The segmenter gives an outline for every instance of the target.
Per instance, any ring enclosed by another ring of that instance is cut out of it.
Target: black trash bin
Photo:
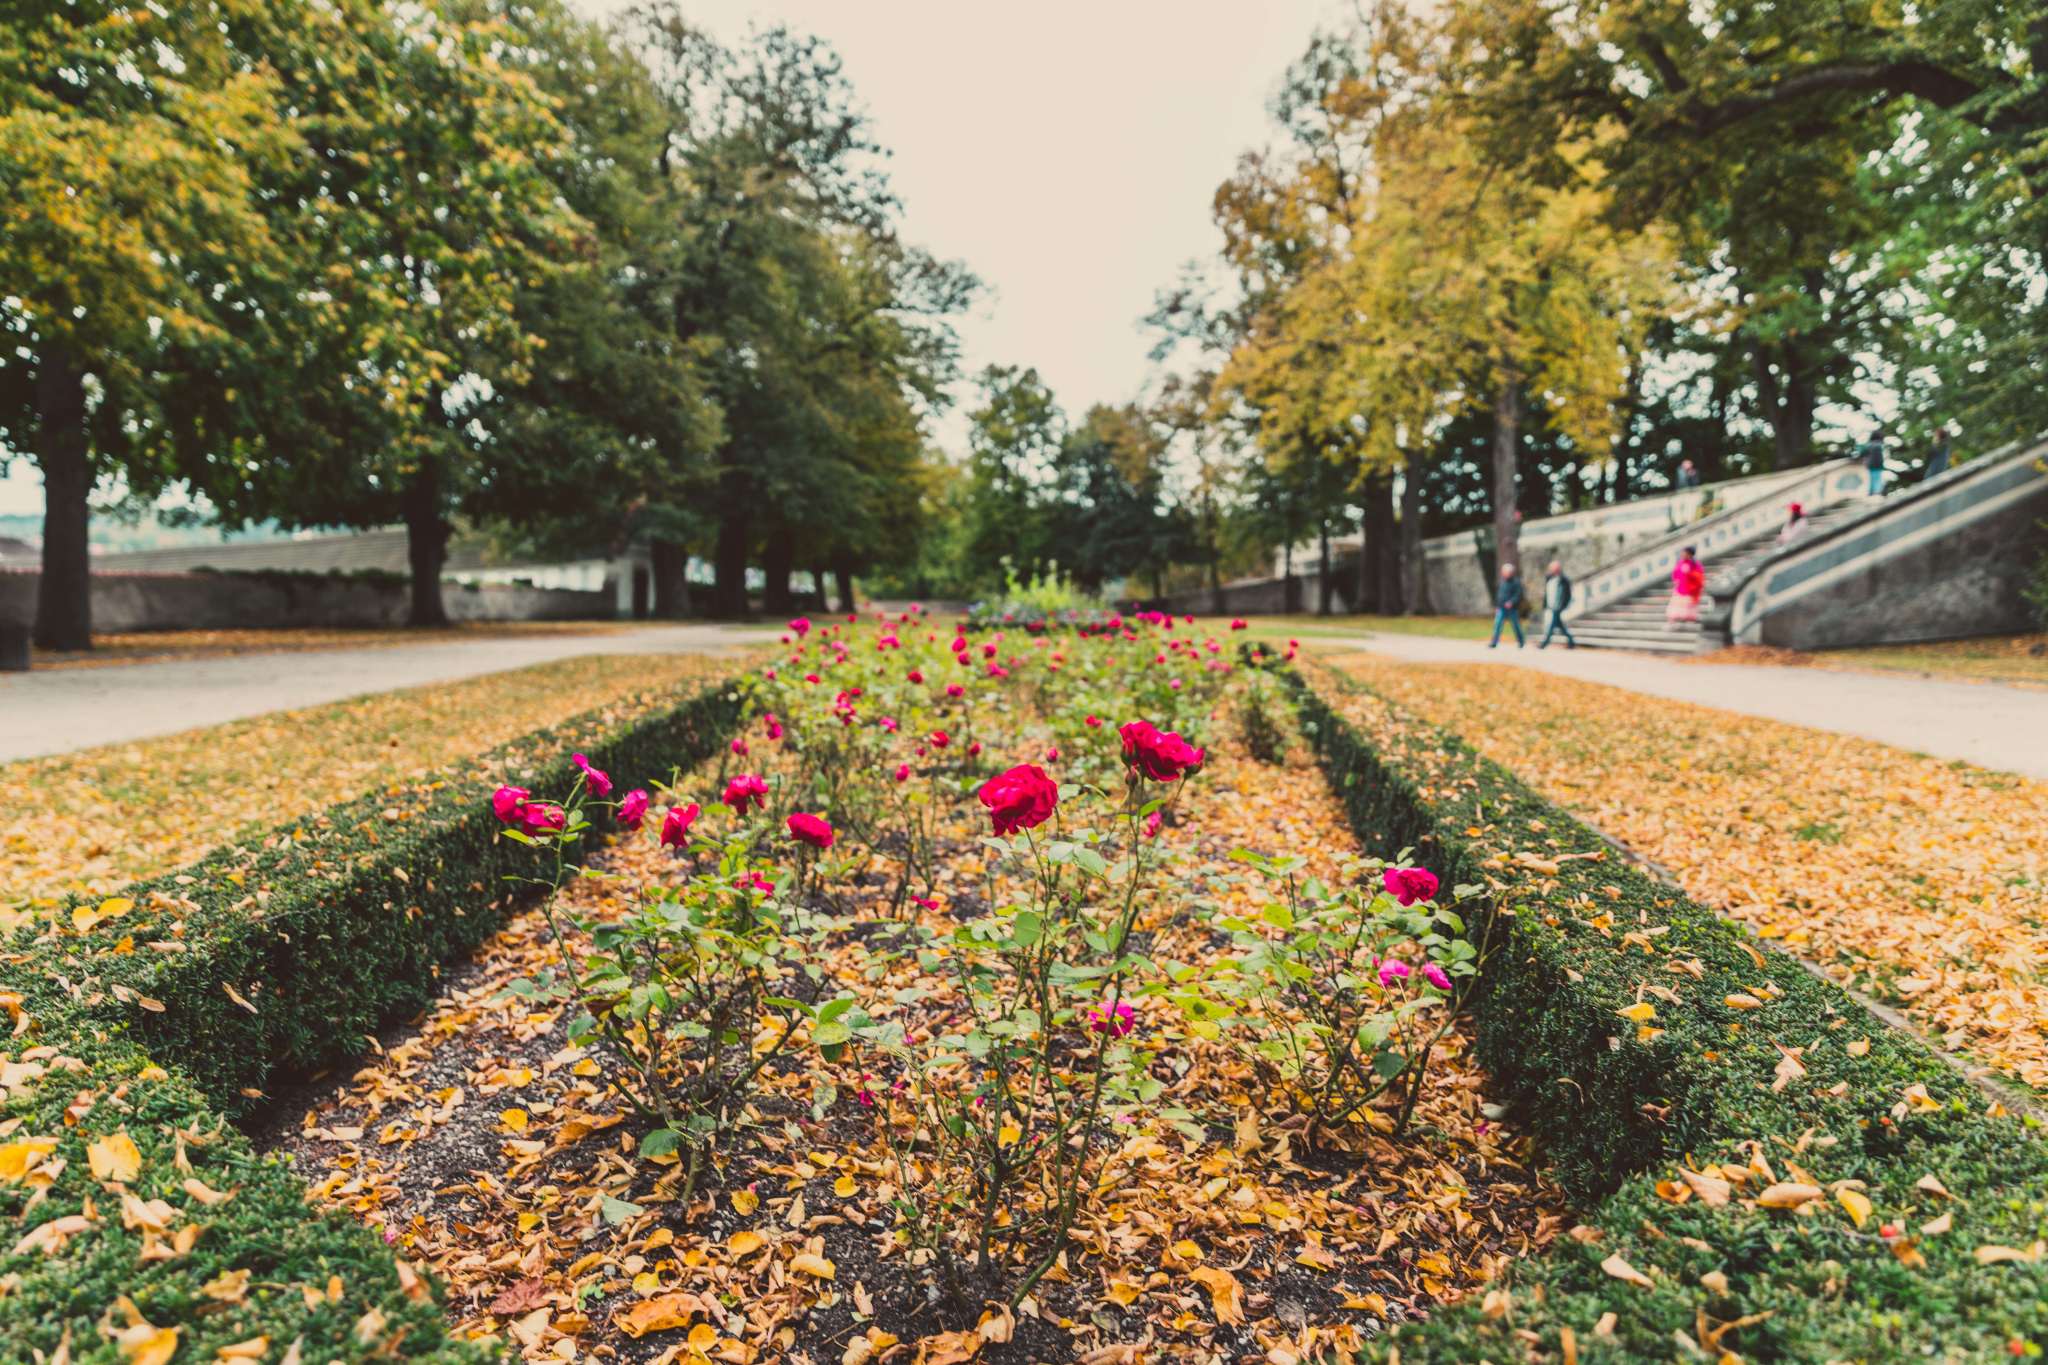
[[[0,671],[30,671],[31,665],[30,638],[30,626],[0,623]]]

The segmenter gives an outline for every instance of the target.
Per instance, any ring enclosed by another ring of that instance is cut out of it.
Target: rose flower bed
[[[0,1059],[0,1211],[13,1221],[0,1246],[0,1333],[9,1360],[150,1365],[192,1360],[312,1365],[379,1358],[479,1361],[481,1353],[448,1335],[435,1287],[360,1224],[307,1209],[303,1184],[226,1122],[260,1103],[272,1077],[351,1059],[367,1034],[433,999],[439,965],[490,937],[509,898],[497,884],[523,850],[500,839],[490,794],[509,777],[542,791],[570,791],[573,749],[637,777],[670,772],[721,745],[738,719],[740,695],[725,676],[693,672],[686,681],[643,690],[485,753],[467,751],[355,801],[303,813],[265,834],[111,895],[31,903],[14,921],[0,959],[0,1002],[12,1027]]]
[[[344,1083],[304,1090],[305,1112],[273,1135],[327,1205],[367,1222],[423,1276],[446,1277],[457,1335],[514,1347],[527,1358],[933,1365],[994,1360],[1312,1360],[1482,1292],[1514,1257],[1542,1250],[1563,1222],[1558,1199],[1513,1131],[1488,1115],[1459,1015],[1489,968],[1505,902],[1478,886],[1451,888],[1414,860],[1359,856],[1335,797],[1307,764],[1273,678],[1233,664],[1220,641],[1159,617],[1074,632],[959,637],[912,618],[877,630],[793,623],[784,653],[745,683],[749,721],[716,762],[635,788],[592,759],[563,800],[505,785],[493,815],[540,900],[452,976],[428,1017]]]

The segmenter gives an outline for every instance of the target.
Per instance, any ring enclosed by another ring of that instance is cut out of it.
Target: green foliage
[[[532,790],[569,792],[577,776],[566,752],[578,748],[628,781],[643,781],[708,755],[738,717],[738,695],[729,684],[684,684],[631,710],[607,707],[486,754],[290,824],[255,848],[227,847],[178,873],[138,882],[119,897],[133,908],[105,914],[106,901],[77,901],[40,910],[13,932],[18,957],[0,970],[0,987],[37,1002],[56,995],[96,1027],[122,1028],[162,1064],[178,1066],[225,1114],[240,1115],[274,1071],[308,1071],[352,1057],[356,1039],[429,1003],[438,966],[478,946],[497,928],[493,914],[475,912],[479,894],[526,864],[500,836],[489,795],[507,773]],[[90,962],[90,988],[63,962],[68,956]]]
[[[2048,544],[2044,544],[2037,554],[2036,563],[2029,573],[2025,584],[2022,589],[2022,597],[2029,605],[2037,622],[2044,630],[2048,630]],[[2044,539],[2048,539],[2048,521],[2036,524],[2044,534]]]
[[[1919,1043],[1873,1020],[1843,992],[1779,953],[1758,953],[1739,929],[1636,872],[1610,866],[1613,853],[1594,833],[1458,740],[1333,683],[1302,691],[1303,723],[1368,847],[1415,846],[1449,877],[1507,883],[1523,897],[1479,1001],[1479,1052],[1503,1103],[1541,1136],[1558,1177],[1583,1205],[1596,1239],[1561,1239],[1549,1257],[1519,1267],[1503,1314],[1463,1305],[1374,1342],[1371,1358],[1443,1361],[1505,1356],[1517,1331],[1535,1334],[1537,1350],[1556,1353],[1569,1329],[1581,1359],[1669,1358],[1711,1354],[1713,1343],[1746,1359],[1920,1360],[1929,1346],[1951,1358],[1988,1361],[2048,1335],[2048,1262],[2014,1259],[1978,1264],[1979,1246],[2029,1247],[2048,1234],[2048,1207],[2037,1198],[2048,1164],[2036,1124],[1987,1115],[1985,1098]],[[1858,1180],[1875,1210],[1864,1225],[1838,1196],[1801,1215],[1739,1202],[1775,1180],[1796,1180],[1795,1165],[1830,1193]],[[1726,1207],[1668,1196],[1683,1168],[1752,1169]],[[1610,1255],[1649,1277],[1649,1288],[1626,1283],[1602,1267]],[[1708,1343],[1699,1335],[1741,1318],[1747,1322]],[[1919,1181],[1933,1174],[1953,1198],[1931,1195]],[[1608,1337],[1591,1329],[1610,1310],[1618,1319]],[[1701,1280],[1714,1270],[1727,1277],[1727,1294]],[[1948,1212],[1952,1230],[1921,1230]]]
[[[125,1298],[151,1327],[178,1331],[178,1359],[213,1359],[216,1349],[268,1335],[273,1356],[295,1345],[304,1360],[359,1360],[372,1350],[439,1365],[483,1365],[487,1354],[448,1336],[444,1304],[427,1281],[398,1267],[403,1252],[345,1215],[308,1210],[303,1183],[285,1162],[254,1154],[245,1138],[180,1075],[167,1075],[121,1034],[59,1018],[38,1037],[49,1077],[17,1086],[0,1105],[0,1119],[12,1128],[0,1151],[45,1137],[44,1171],[62,1163],[56,1180],[0,1179],[0,1211],[18,1228],[32,1207],[38,1228],[77,1216],[85,1226],[54,1254],[35,1246],[11,1251],[21,1234],[11,1230],[0,1259],[10,1290],[0,1301],[0,1332],[14,1361],[58,1357],[65,1342],[78,1365],[123,1365],[132,1359],[101,1327],[130,1325],[115,1305]],[[89,1146],[119,1133],[140,1151],[139,1171],[112,1189],[93,1180]],[[199,1291],[237,1272],[249,1279],[244,1294],[216,1300]],[[139,1219],[129,1200],[175,1211],[160,1228]],[[189,1180],[232,1197],[208,1207],[188,1190]],[[182,1255],[167,1255],[192,1228],[202,1229]]]
[[[775,862],[754,852],[773,838],[773,820],[763,812],[749,822],[739,812],[722,839],[686,838],[690,854],[711,856],[710,870],[635,896],[626,913],[576,918],[574,925],[591,939],[589,954],[565,961],[560,980],[552,970],[512,983],[506,994],[544,1003],[568,1002],[579,1010],[567,1027],[571,1046],[600,1046],[618,1064],[619,1090],[634,1108],[660,1125],[649,1134],[654,1154],[685,1150],[686,1176],[678,1197],[687,1201],[720,1142],[738,1127],[760,1072],[783,1056],[800,1022],[817,1020],[817,1013],[787,994],[815,991],[825,932],[841,923],[805,909],[804,868],[778,882]],[[560,887],[578,872],[573,859],[588,826],[586,809],[617,804],[591,801],[587,785],[579,779],[565,804],[566,825],[557,833],[507,831],[505,837],[537,850],[547,876],[510,878],[542,890],[542,907],[559,936],[555,903]],[[773,1029],[776,1042],[760,1050],[753,1045],[764,1029]]]

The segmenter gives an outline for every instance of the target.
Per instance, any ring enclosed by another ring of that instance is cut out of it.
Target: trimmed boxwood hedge
[[[45,905],[16,934],[0,971],[0,1001],[25,1025],[0,1051],[7,1091],[0,1130],[0,1213],[16,1215],[0,1239],[0,1359],[53,1356],[68,1332],[73,1361],[125,1359],[101,1324],[128,1325],[110,1306],[126,1294],[147,1323],[180,1328],[179,1360],[212,1360],[215,1347],[268,1335],[274,1361],[299,1338],[303,1365],[386,1357],[474,1360],[478,1353],[447,1338],[431,1285],[407,1278],[390,1249],[356,1221],[313,1213],[290,1167],[256,1155],[229,1122],[259,1103],[268,1076],[333,1064],[360,1053],[362,1036],[420,1010],[435,996],[439,964],[475,948],[492,934],[510,897],[499,879],[527,864],[498,833],[488,797],[501,782],[560,799],[573,783],[572,751],[608,771],[623,790],[695,765],[714,753],[739,721],[743,702],[729,670],[624,699],[462,763],[280,826],[256,848],[224,848],[180,872],[139,883],[121,894],[133,908],[93,923],[100,899]],[[207,1230],[187,1255],[142,1261],[145,1227],[125,1225],[122,1193],[93,1177],[88,1145],[118,1130],[142,1151],[141,1175],[126,1190],[144,1202],[159,1197]],[[14,1245],[32,1229],[74,1215],[89,1222],[57,1255]],[[254,1271],[245,1297],[225,1305],[201,1290],[228,1269]],[[187,1175],[234,1197],[209,1207],[183,1188]],[[56,1138],[57,1148],[27,1163],[53,1179],[26,1174],[28,1137]],[[298,1284],[325,1289],[337,1278],[339,1298],[313,1305]],[[193,1172],[177,1168],[181,1143]]]
[[[1577,1359],[1869,1361],[2009,1359],[2048,1339],[2048,1258],[1978,1264],[1979,1247],[2031,1248],[2048,1236],[2048,1150],[2034,1121],[1995,1114],[1989,1100],[1914,1038],[1883,1026],[1834,985],[1616,858],[1596,834],[1455,736],[1406,715],[1351,680],[1314,665],[1290,674],[1302,725],[1367,848],[1387,855],[1406,847],[1448,883],[1491,884],[1514,910],[1506,943],[1486,966],[1475,1043],[1499,1101],[1540,1138],[1546,1158],[1587,1219],[1544,1258],[1521,1263],[1487,1308],[1481,1295],[1375,1340],[1370,1358],[1416,1361],[1563,1359],[1567,1330]],[[1808,1175],[1831,1196],[1798,1213],[1755,1206],[1761,1176],[1719,1208],[1677,1194],[1680,1167],[1747,1165],[1756,1158],[1781,1182]],[[1875,1209],[1859,1229],[1836,1187],[1856,1180]],[[1646,1288],[1602,1268],[1614,1256],[1650,1281]],[[1641,1024],[1618,1013],[1642,1001],[1656,1014]],[[1788,1048],[1802,1074],[1779,1077]],[[1762,1003],[1746,1009],[1726,1003],[1737,994]],[[1920,1185],[1931,1175],[1947,1196]]]

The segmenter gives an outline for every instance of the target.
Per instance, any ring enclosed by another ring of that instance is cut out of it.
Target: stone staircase
[[[1670,596],[1670,581],[1667,575],[1568,623],[1579,645],[1663,655],[1688,655],[1701,650],[1701,628],[1697,622],[1669,624],[1664,616]],[[1739,581],[1750,566],[1776,548],[1777,525],[1760,534],[1701,556],[1707,574],[1706,597],[1710,599]],[[1854,498],[1817,509],[1809,518],[1807,536],[1866,511],[1870,504],[1864,499]]]

